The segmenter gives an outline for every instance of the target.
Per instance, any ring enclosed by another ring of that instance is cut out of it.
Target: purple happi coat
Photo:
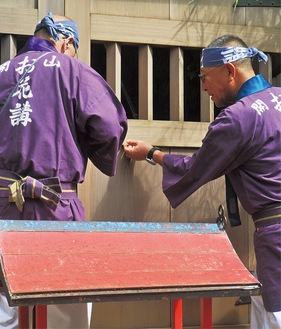
[[[223,175],[228,175],[241,203],[247,212],[251,215],[271,205],[280,203],[281,199],[281,88],[273,87],[266,83],[262,76],[256,76],[242,87],[242,95],[236,103],[222,111],[210,126],[200,148],[192,157],[172,154],[165,155],[163,161],[163,190],[173,207],[176,207],[200,187],[206,183]],[[254,241],[257,264],[257,274],[262,286],[261,292],[266,310],[270,312],[281,311],[281,224],[277,224],[259,228],[254,235]]]
[[[83,182],[88,157],[94,165],[106,175],[111,176],[115,174],[116,170],[117,155],[127,132],[127,120],[124,108],[103,78],[89,66],[78,60],[57,52],[50,42],[32,36],[28,41],[23,50],[13,59],[0,66],[0,168],[17,174],[23,177],[28,176],[38,179],[53,177],[57,177],[66,189]],[[62,193],[62,198],[54,211],[43,204],[39,199],[26,198],[24,207],[21,213],[13,203],[7,201],[7,194],[0,194],[0,218],[15,219],[84,220],[84,210],[75,193]],[[3,187],[3,173],[1,174]]]

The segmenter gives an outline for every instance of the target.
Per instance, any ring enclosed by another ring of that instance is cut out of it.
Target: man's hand
[[[153,146],[150,144],[146,142],[142,141],[137,141],[127,140],[127,141],[123,143],[123,146],[125,154],[128,158],[139,161],[141,160],[145,160],[147,155],[149,151]]]
[[[145,160],[148,153],[151,149],[154,146],[149,143],[142,141],[127,140],[123,145],[124,151],[126,156],[131,159],[134,160],[138,161]],[[161,165],[162,165],[163,159],[165,153],[161,151],[157,150],[153,153],[153,160],[157,163]]]

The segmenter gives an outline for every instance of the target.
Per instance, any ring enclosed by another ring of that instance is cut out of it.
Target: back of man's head
[[[72,20],[65,16],[57,15],[52,15],[52,13],[48,13],[36,26],[34,33],[35,36],[41,38],[48,39],[52,42],[57,42],[60,38],[60,36],[71,37],[73,38],[73,42],[76,52],[79,45],[79,41],[78,28],[76,23]]]

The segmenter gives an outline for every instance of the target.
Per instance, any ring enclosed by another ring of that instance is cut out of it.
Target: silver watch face
[[[146,160],[149,164],[156,165],[156,162],[154,160],[147,157],[146,156]]]

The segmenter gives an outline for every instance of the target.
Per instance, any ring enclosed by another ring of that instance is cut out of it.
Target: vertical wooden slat
[[[1,38],[1,63],[3,63],[14,57],[16,54],[16,40],[14,36],[10,35],[3,35]]]
[[[200,98],[200,105],[201,103],[200,110],[200,114],[201,122],[212,122],[214,119],[214,104],[211,100],[207,92],[206,92],[201,89]],[[201,84],[202,86],[202,81]]]
[[[139,119],[144,119],[153,120],[153,60],[152,49],[149,45],[139,46]]]
[[[114,91],[120,101],[121,99],[121,46],[116,43],[111,43],[107,45],[106,60],[106,77],[107,81]]]
[[[179,47],[171,48],[170,53],[170,120],[175,121],[184,121],[184,76],[183,69],[184,71],[183,56],[183,50]]]
[[[200,93],[200,121],[203,122],[212,122],[214,119],[214,104],[211,100],[207,92],[206,92],[201,88],[204,87],[200,81],[201,92]]]
[[[267,54],[268,58],[268,59],[267,63],[263,62],[259,62],[259,73],[263,75],[271,84],[272,82],[272,59],[270,54]]]

